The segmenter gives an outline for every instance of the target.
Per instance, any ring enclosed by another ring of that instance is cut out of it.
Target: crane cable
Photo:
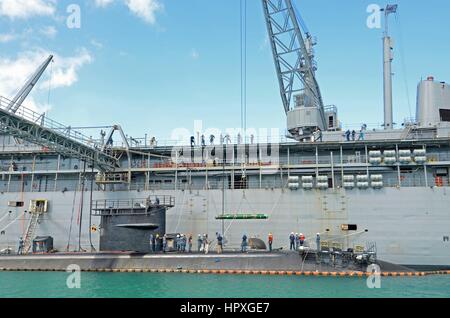
[[[403,77],[405,87],[405,91],[407,99],[408,109],[411,120],[413,118],[412,113],[411,101],[407,76],[407,70],[405,57],[403,41],[403,35],[400,20],[398,11],[396,11],[395,14],[395,19],[397,23],[398,30],[399,44],[399,49],[401,62]]]
[[[240,71],[241,81],[241,85],[240,89],[241,93],[241,127],[242,133],[244,140],[244,144],[246,139],[247,119],[247,62],[247,0],[240,0],[240,64],[241,69]]]

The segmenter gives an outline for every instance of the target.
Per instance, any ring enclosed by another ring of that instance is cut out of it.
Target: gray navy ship
[[[289,249],[289,233],[302,233],[306,238],[306,244],[315,247],[316,235],[320,234],[322,247],[338,249],[375,249],[380,260],[416,268],[450,268],[450,85],[430,77],[418,83],[416,119],[405,121],[400,129],[394,129],[392,110],[392,40],[386,29],[383,40],[384,54],[384,126],[373,129],[362,124],[355,132],[342,130],[336,107],[324,105],[316,75],[317,66],[314,60],[314,39],[299,21],[299,15],[290,0],[261,0],[280,87],[281,98],[287,118],[287,137],[275,142],[249,136],[239,137],[225,135],[204,143],[198,135],[194,143],[159,144],[154,138],[133,139],[126,136],[119,125],[115,125],[95,139],[26,108],[23,103],[53,58],[49,57],[13,98],[0,97],[0,168],[0,250],[17,249],[19,238],[24,238],[24,253],[32,252],[32,241],[39,237],[52,237],[54,249],[61,252],[110,250],[109,242],[114,239],[109,228],[116,228],[118,241],[127,239],[123,228],[139,232],[141,241],[146,242],[150,236],[171,233],[197,234],[208,234],[212,239],[218,231],[224,235],[227,249],[239,248],[243,234],[263,240],[272,232],[275,247]],[[158,209],[166,209],[166,216],[145,220],[141,216]],[[389,4],[384,11],[386,19],[397,10],[397,6]]]

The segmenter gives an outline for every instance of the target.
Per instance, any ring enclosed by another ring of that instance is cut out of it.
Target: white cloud
[[[125,0],[125,3],[133,14],[142,19],[146,22],[150,24],[154,24],[156,22],[156,18],[155,14],[163,8],[162,4],[157,0]]]
[[[102,49],[103,48],[103,44],[95,39],[93,39],[90,41],[91,45],[92,45],[98,49]]]
[[[16,35],[12,34],[13,33],[9,33],[7,34],[0,34],[0,43],[5,43],[10,42],[16,39]]]
[[[103,8],[108,6],[114,2],[114,0],[95,0],[95,4],[97,7],[101,7]]]
[[[156,12],[163,10],[163,4],[158,0],[121,0],[121,2],[127,6],[130,12],[147,23],[152,24],[156,23]],[[105,8],[109,6],[117,0],[94,0],[95,7]]]
[[[53,16],[56,10],[55,6],[56,4],[56,0],[0,0],[0,16],[4,16],[8,17],[12,19],[18,18],[25,19],[34,16]]]
[[[51,53],[54,55],[54,64],[48,68],[43,78],[47,77],[51,74],[51,80],[47,79],[33,89],[36,91],[47,91],[51,84],[52,89],[71,86],[78,81],[78,73],[82,66],[92,62],[93,59],[90,54],[86,49],[82,48],[76,55],[69,57],[63,57],[57,54],[40,49],[20,53],[16,58],[10,58],[0,57],[0,96],[4,96],[8,98],[12,98],[27,80]],[[48,105],[42,105],[36,102],[30,95],[24,103],[25,106],[39,112],[42,112],[48,109]],[[50,73],[50,68],[53,71]]]
[[[199,53],[196,49],[192,49],[191,53],[190,55],[192,59],[198,59],[200,58],[200,54]]]
[[[40,33],[44,35],[49,38],[54,38],[56,36],[57,32],[56,28],[53,26],[47,26],[40,29]]]

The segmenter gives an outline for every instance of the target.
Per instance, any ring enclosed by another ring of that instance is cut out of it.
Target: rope
[[[52,87],[53,69],[53,65],[54,61],[52,60],[50,67],[50,74],[49,83],[47,103],[47,115],[50,108],[50,96]]]
[[[2,232],[8,229],[9,225],[10,226],[18,220],[22,215],[25,216],[25,212],[22,212],[24,213],[18,215],[15,219],[3,228],[0,231],[1,232]]]
[[[241,80],[241,123],[242,135],[244,143],[245,143],[247,124],[247,0],[240,0],[240,58],[241,68],[240,72]]]
[[[399,13],[397,11],[395,14],[395,19],[397,23],[398,28],[399,46],[400,57],[402,68],[403,78],[405,87],[405,91],[407,99],[408,107],[410,118],[412,118],[412,110],[410,96],[409,87],[407,77],[407,70],[405,56],[403,43],[403,39],[402,30],[399,17]]]
[[[66,249],[66,251],[69,251],[70,245],[71,235],[73,223],[74,214],[75,210],[75,206],[77,191],[80,185],[80,178],[79,177],[77,185],[75,189],[74,194],[72,205],[71,219],[70,224],[69,230],[68,241]]]
[[[2,222],[5,218],[6,220],[6,218],[9,214],[9,212],[7,212],[1,219],[0,217],[0,222]]]

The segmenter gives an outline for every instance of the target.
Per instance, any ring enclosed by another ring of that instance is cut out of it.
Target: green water
[[[278,297],[284,298],[323,297],[450,297],[450,276],[404,277],[400,278],[388,277],[381,277],[381,289],[369,289],[366,284],[366,278],[347,278],[319,277],[221,275],[142,273],[81,273],[81,289],[68,289],[66,283],[68,274],[63,272],[0,272],[0,298],[31,297],[62,298],[76,297],[91,298],[99,297],[103,298],[118,297],[156,298],[160,297],[167,298],[175,297],[188,298],[211,298],[248,297],[255,298]]]

